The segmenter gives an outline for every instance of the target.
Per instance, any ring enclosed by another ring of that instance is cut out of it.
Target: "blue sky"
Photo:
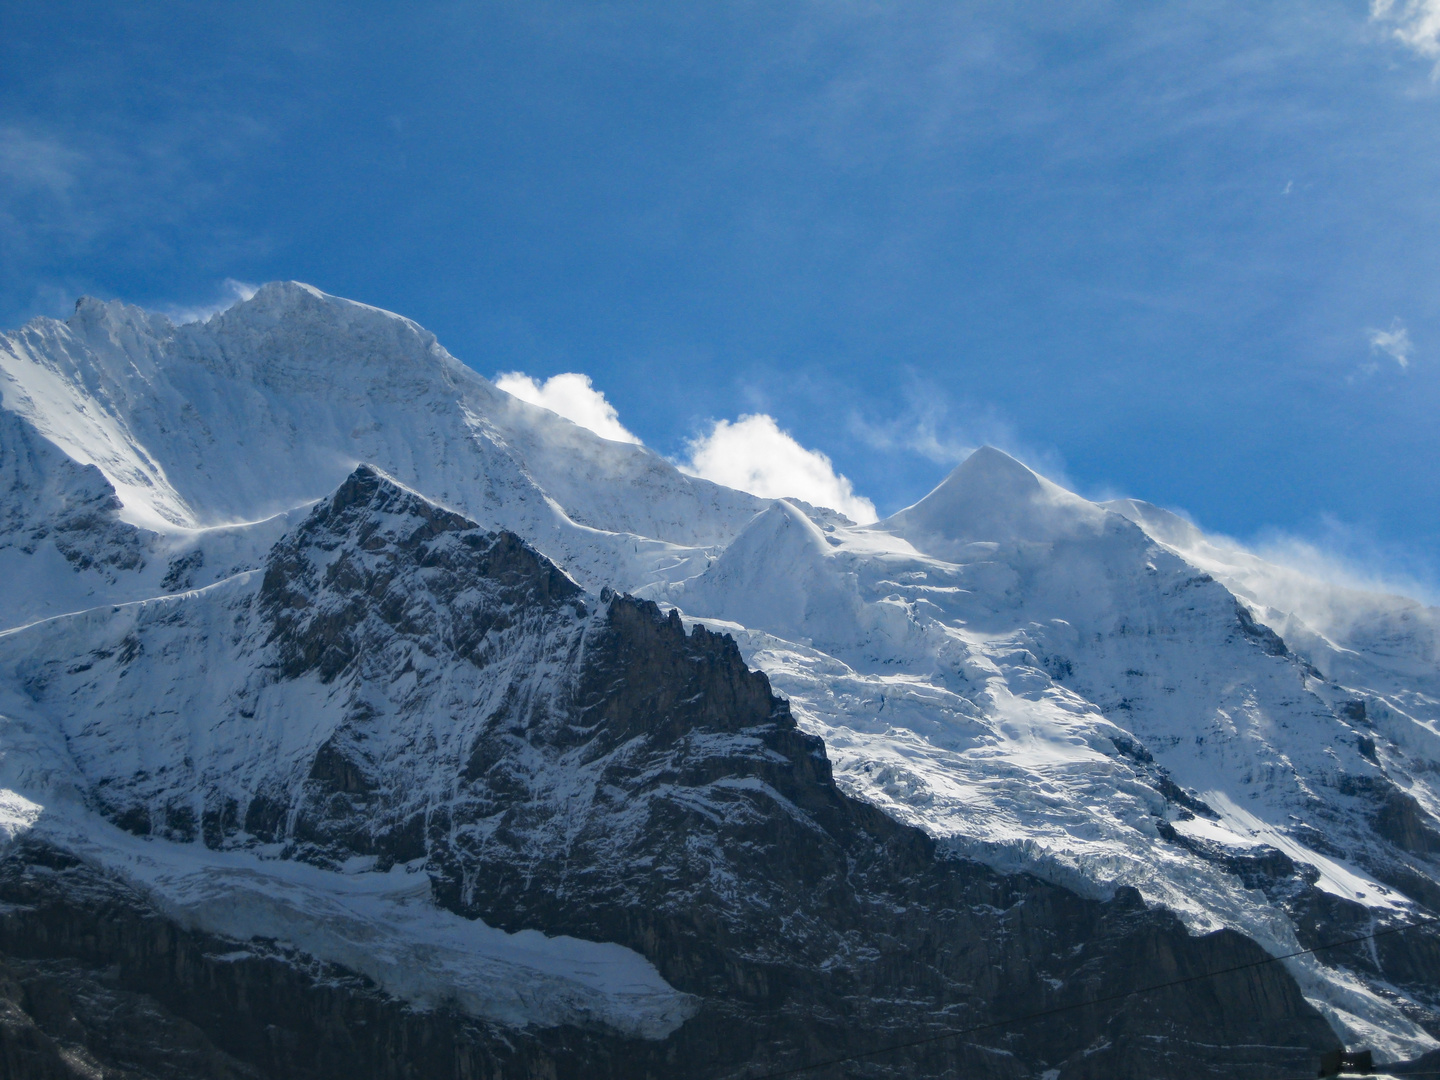
[[[717,421],[760,412],[826,455],[883,514],[925,493],[968,446],[993,441],[1090,495],[1126,494],[1189,510],[1204,526],[1241,537],[1287,534],[1433,581],[1440,545],[1440,2],[1230,2],[611,4],[601,3],[9,5],[0,55],[0,318],[9,327],[37,314],[64,315],[81,292],[175,310],[220,303],[227,282],[293,278],[414,317],[480,372],[587,373],[631,432],[671,457]]]

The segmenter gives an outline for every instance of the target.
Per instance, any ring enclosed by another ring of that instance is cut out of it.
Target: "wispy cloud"
[[[874,503],[855,493],[852,482],[837,471],[826,453],[804,447],[767,414],[748,414],[735,421],[716,420],[708,432],[689,442],[690,461],[681,465],[682,471],[766,498],[794,497],[812,504],[836,510],[863,524],[878,519]]]
[[[1372,353],[1384,354],[1394,360],[1402,370],[1407,369],[1412,362],[1413,346],[1408,329],[1398,317],[1393,320],[1389,330],[1371,329],[1367,331]],[[1378,368],[1373,362],[1364,369],[1368,372],[1372,372]]]
[[[249,300],[257,290],[257,286],[232,278],[226,278],[221,285],[222,298],[213,303],[208,304],[184,306],[161,306],[157,309],[177,324],[205,321],[214,315],[231,307],[238,302]]]
[[[524,401],[547,409],[610,440],[639,444],[641,440],[620,423],[617,410],[593,384],[588,375],[572,372],[555,375],[542,383],[520,371],[495,375],[494,383],[501,389]]]
[[[1055,482],[1071,487],[1064,463],[1058,453],[1024,439],[1013,423],[992,405],[980,406],[954,402],[941,390],[913,377],[906,391],[904,408],[888,417],[875,418],[856,411],[847,419],[850,433],[862,443],[878,452],[911,454],[941,466],[955,466],[982,445],[991,445],[1017,458]]]
[[[1314,579],[1356,591],[1405,596],[1429,605],[1440,603],[1440,586],[1433,567],[1428,566],[1410,550],[1383,543],[1362,527],[1326,515],[1321,518],[1317,527],[1304,534],[1279,530],[1264,530],[1248,547],[1268,562],[1292,569]]]
[[[872,449],[891,453],[899,451],[913,454],[939,465],[955,465],[988,439],[975,439],[973,432],[962,432],[950,423],[947,406],[941,400],[912,400],[901,413],[879,420],[868,418],[857,412],[850,415],[849,424],[850,432]]]
[[[42,190],[58,196],[67,195],[74,184],[76,172],[84,163],[84,156],[53,138],[37,134],[12,125],[0,127],[0,178],[21,189]]]
[[[0,127],[0,240],[7,250],[0,278],[18,279],[24,276],[23,268],[35,259],[73,250],[89,241],[99,230],[100,215],[86,179],[95,169],[91,156],[74,148],[73,141],[32,125],[7,124]]]
[[[105,292],[125,291],[124,274],[152,271],[163,280],[184,251],[198,244],[207,249],[207,265],[232,265],[251,260],[270,243],[261,233],[237,233],[222,214],[205,213],[221,201],[237,174],[234,164],[264,139],[264,132],[232,110],[194,106],[175,117],[137,117],[106,112],[50,115],[42,120],[0,121],[0,250],[0,287],[10,305],[27,293],[35,299],[3,313],[6,319],[64,310],[41,302],[41,295],[59,292],[74,297],[74,286]],[[168,313],[180,319],[206,318],[214,305],[176,306]],[[108,263],[111,268],[95,281],[87,276]]]
[[[1440,61],[1440,0],[1371,0],[1371,19],[1389,25],[1394,38],[1425,58]],[[1440,66],[1435,71],[1440,76]]]

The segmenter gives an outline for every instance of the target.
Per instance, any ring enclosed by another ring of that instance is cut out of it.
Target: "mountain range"
[[[0,1055],[12,1076],[661,1076],[754,1078],[793,1068],[814,1076],[1140,1077],[1301,1075],[1334,1046],[1371,1047],[1383,1061],[1436,1061],[1440,1047],[1440,932],[1424,923],[1440,911],[1440,611],[1404,597],[1349,590],[1275,565],[1140,500],[1088,502],[990,446],[973,452],[924,500],[872,525],[793,499],[763,499],[688,475],[643,445],[610,441],[496,388],[410,320],[294,283],[272,283],[227,311],[185,326],[120,303],[81,299],[69,321],[38,319],[0,338]]]

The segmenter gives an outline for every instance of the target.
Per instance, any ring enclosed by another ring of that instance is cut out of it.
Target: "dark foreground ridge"
[[[1198,937],[1126,888],[1105,902],[943,855],[925,835],[838,790],[821,740],[801,732],[763,674],[748,670],[733,640],[663,613],[651,602],[607,593],[594,605],[546,559],[508,533],[490,533],[363,468],[272,554],[256,604],[261,664],[278,680],[314,679],[364,698],[297,773],[280,768],[249,791],[214,789],[206,805],[233,807],[192,838],[212,848],[283,842],[289,856],[325,865],[360,854],[386,862],[424,859],[438,904],[508,930],[531,929],[626,945],[648,957],[672,985],[699,998],[698,1012],[665,1040],[626,1039],[601,1026],[516,1030],[395,1001],[361,977],[301,955],[281,941],[226,941],[175,925],[138,894],[59,850],[21,842],[0,863],[0,1077],[541,1078],[742,1078],[1257,962],[1266,954],[1231,930]],[[812,1076],[1016,1078],[1248,1077],[1304,1075],[1337,1040],[1280,964],[1265,964],[1163,990],[814,1072]],[[482,716],[453,716],[464,743],[454,754],[411,741],[390,756],[374,749],[381,732],[403,731],[408,708],[430,708],[423,696],[388,699],[374,688],[406,666],[475,678],[488,690]],[[106,808],[114,820],[148,809],[122,796]]]

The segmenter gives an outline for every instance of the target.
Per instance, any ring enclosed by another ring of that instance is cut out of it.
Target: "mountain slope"
[[[672,588],[667,596],[694,616],[731,621],[748,658],[770,675],[808,729],[824,735],[843,787],[992,866],[1031,869],[1081,890],[1130,885],[1181,914],[1196,928],[1233,925],[1280,953],[1343,935],[1337,929],[1408,919],[1437,901],[1435,797],[1429,781],[1436,702],[1415,696],[1426,712],[1405,717],[1321,676],[1226,588],[1123,517],[1054,487],[996,450],[978,451],[921,503],[873,526],[824,532],[771,511],[755,520],[704,575]],[[1355,967],[1301,960],[1296,975],[1340,1030],[1402,1056],[1431,1047],[1436,993],[1424,965],[1440,959],[1433,944],[1406,942],[1425,962],[1381,959]],[[1272,860],[1269,878],[1244,869],[1255,858]]]
[[[4,698],[4,783],[34,807],[0,893],[34,911],[35,873],[48,864],[122,895],[204,935],[275,938],[370,978],[387,994],[430,1009],[442,1002],[495,1024],[608,1029],[620,1075],[659,1066],[657,1042],[674,1040],[665,1074],[707,1076],[751,1062],[804,1062],[819,1045],[846,1052],[1120,992],[1170,974],[1230,968],[1263,954],[1230,930],[1198,937],[1127,890],[1106,903],[939,855],[927,837],[837,789],[821,741],[801,732],[763,675],[747,670],[734,643],[629,597],[589,595],[511,534],[488,532],[363,465],[269,554],[265,568],[196,593],[55,620],[0,637],[0,682],[24,691]],[[1225,1074],[1240,1062],[1292,1069],[1332,1037],[1282,969],[1262,966],[1163,1000],[1118,1001],[1023,1035],[1002,1030],[969,1052],[971,1076],[1021,1076],[1057,1067],[1069,1073]],[[959,1050],[878,1061],[877,1075],[947,1075]],[[9,932],[23,952],[94,961],[41,943],[22,913]]]

